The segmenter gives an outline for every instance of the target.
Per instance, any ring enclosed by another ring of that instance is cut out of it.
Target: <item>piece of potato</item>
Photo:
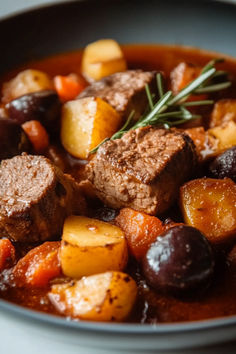
[[[232,121],[236,122],[236,99],[222,99],[215,103],[210,119],[209,125],[211,129],[212,128],[222,125],[222,124],[227,122]]]
[[[121,49],[118,43],[111,39],[104,39],[92,43],[87,46],[84,51],[82,61],[82,72],[88,79],[92,79],[97,80],[114,73],[124,71],[128,68]]]
[[[2,94],[2,102],[6,103],[14,99],[23,95],[38,91],[45,90],[53,89],[53,85],[52,81],[49,76],[45,73],[37,70],[32,69],[28,69],[21,72],[15,77],[11,80],[3,85]]]
[[[209,135],[207,131],[205,131],[203,127],[194,127],[196,128],[192,128],[184,130],[186,134],[188,134],[193,141],[196,147],[196,151],[198,155],[199,161],[203,161],[208,158],[215,155],[218,145],[218,140],[214,137],[211,135]]]
[[[111,270],[123,270],[127,263],[127,259],[128,257],[126,240],[123,231],[118,227],[102,221],[81,216],[71,216],[66,219],[64,226],[60,255],[62,270],[65,275],[73,278],[77,278]]]
[[[232,121],[229,121],[220,126],[218,126],[214,128],[208,130],[208,135],[213,138],[217,140],[216,148],[215,150],[215,154],[217,155],[229,148],[230,148],[236,145],[236,122]]]
[[[107,272],[104,273],[82,278],[81,280],[73,281],[70,283],[53,285],[49,295],[51,301],[58,310],[65,315],[75,318],[87,320],[100,321],[122,321],[129,315],[135,302],[137,294],[137,286],[134,280],[127,274],[120,272]]]
[[[121,122],[121,117],[114,108],[100,98],[88,97],[68,102],[64,104],[62,112],[61,139],[64,148],[72,155],[85,160],[88,156],[90,151],[106,138],[110,137],[119,129]]]
[[[195,144],[197,153],[200,161],[203,161],[211,157],[218,155],[227,149],[232,147],[232,146],[236,145],[236,122],[232,121],[228,121],[230,122],[226,122],[220,126],[205,131],[203,127],[197,127],[183,130],[188,134]]]
[[[156,239],[161,233],[165,231],[165,228],[161,221],[156,217],[148,215],[144,213],[134,210],[130,208],[123,208],[120,212],[116,219],[116,224],[124,231],[128,244],[130,251],[137,260],[140,260],[146,253],[149,247]]]
[[[185,223],[197,228],[204,233],[211,243],[215,243],[227,241],[227,240],[236,235],[236,185],[232,180],[227,178],[222,180],[219,179],[203,178],[190,181],[181,187],[180,194],[180,204],[183,214]]]

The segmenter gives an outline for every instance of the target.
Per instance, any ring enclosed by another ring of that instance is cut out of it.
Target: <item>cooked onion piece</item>
[[[222,125],[222,124],[227,122],[232,121],[236,122],[236,99],[221,99],[215,103],[214,108],[211,115],[209,124],[210,128],[213,128]]]
[[[208,130],[208,134],[214,138],[215,138],[217,142],[216,155],[219,154],[229,148],[233,147],[236,143],[236,124],[234,121],[230,121],[221,125]]]
[[[8,82],[4,83],[2,92],[3,96],[2,101],[5,103],[23,95],[43,90],[49,90],[53,89],[53,84],[49,76],[45,73],[38,70],[28,69],[27,70],[21,71],[18,75]]]

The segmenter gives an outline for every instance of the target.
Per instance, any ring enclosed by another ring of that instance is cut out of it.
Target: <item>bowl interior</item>
[[[167,0],[163,1],[153,0],[146,1],[134,0],[119,0],[115,1],[103,0],[78,1],[44,7],[31,11],[0,21],[0,33],[4,33],[0,42],[1,63],[0,74],[26,61],[43,57],[54,54],[78,49],[90,42],[102,38],[113,38],[122,43],[156,43],[177,44],[195,46],[236,56],[235,36],[236,28],[236,6],[209,1],[201,1]],[[99,326],[99,330],[142,333],[146,332],[179,331],[189,331],[212,327],[236,325],[236,316],[231,318],[206,321],[177,325],[165,325],[157,327],[133,325],[117,325],[103,324]],[[87,328],[98,331],[97,325],[93,323],[82,323],[66,322],[61,319],[41,314],[37,314],[0,301],[0,307],[6,311],[12,311],[17,315],[26,315],[32,319],[40,319],[53,324],[64,325],[75,328]]]
[[[90,42],[102,38],[113,38],[122,43],[156,43],[177,44],[195,46],[236,56],[236,48],[234,39],[236,6],[210,1],[203,1],[169,0],[164,1],[152,0],[145,2],[138,0],[111,0],[83,0],[63,3],[33,10],[11,18],[0,21],[0,33],[5,33],[0,42],[1,62],[0,73],[26,61],[66,51],[78,49]]]

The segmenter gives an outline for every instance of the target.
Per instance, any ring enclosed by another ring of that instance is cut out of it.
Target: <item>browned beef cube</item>
[[[127,133],[120,139],[104,143],[99,149],[96,155],[87,167],[88,178],[93,185],[99,198],[109,206],[116,208],[129,207],[142,211],[152,215],[159,214],[165,211],[170,207],[177,197],[179,188],[192,174],[195,168],[197,159],[195,147],[190,137],[184,133],[176,130],[169,130],[148,127],[132,130]]]
[[[0,237],[6,237],[13,241],[28,242],[43,241],[49,239],[54,236],[60,236],[62,229],[65,217],[73,213],[83,213],[86,207],[84,199],[81,195],[79,187],[72,177],[64,174],[46,158],[42,156],[19,155],[10,159],[2,161],[0,169]]]
[[[145,72],[141,70],[129,70],[127,71],[121,72],[113,74],[93,83],[89,86],[78,96],[79,98],[92,96],[101,98],[107,102],[112,106],[124,117],[128,117],[132,110],[135,110],[135,118],[138,118],[145,110],[148,103],[145,88],[146,83],[150,86],[151,92],[155,93],[157,89],[156,80],[156,72]]]

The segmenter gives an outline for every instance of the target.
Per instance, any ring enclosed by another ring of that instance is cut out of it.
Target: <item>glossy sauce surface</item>
[[[136,279],[139,286],[139,292],[138,303],[132,315],[128,320],[132,322],[151,323],[158,323],[188,321],[212,318],[232,315],[236,315],[236,269],[231,269],[225,264],[224,255],[225,250],[220,249],[219,256],[219,260],[213,284],[207,289],[199,289],[199,293],[196,297],[187,299],[179,299],[162,295],[148,288],[140,273],[137,264],[131,261],[128,267],[128,272]],[[123,47],[124,53],[127,60],[129,68],[140,68],[146,70],[162,70],[168,76],[173,68],[178,64],[183,61],[199,65],[203,65],[211,59],[221,55],[201,51],[197,49],[176,47],[140,45],[128,45]],[[2,83],[15,75],[16,73],[25,68],[32,68],[41,70],[46,72],[52,76],[59,74],[64,75],[71,73],[80,73],[81,51],[59,55],[27,64],[7,74],[0,79]],[[3,275],[0,279],[0,297],[2,298],[33,309],[59,315],[50,303],[47,296],[49,288],[33,289],[7,288],[4,284],[5,282]],[[70,157],[64,153],[61,160],[68,166],[66,170],[70,172],[77,178],[81,171],[81,163]],[[236,61],[231,58],[226,57],[226,62],[220,67],[232,73],[233,83],[233,88],[235,87],[236,69]],[[22,256],[29,248],[25,244],[19,248],[19,255]],[[232,97],[236,91],[232,89]],[[4,276],[7,277],[7,272]]]

